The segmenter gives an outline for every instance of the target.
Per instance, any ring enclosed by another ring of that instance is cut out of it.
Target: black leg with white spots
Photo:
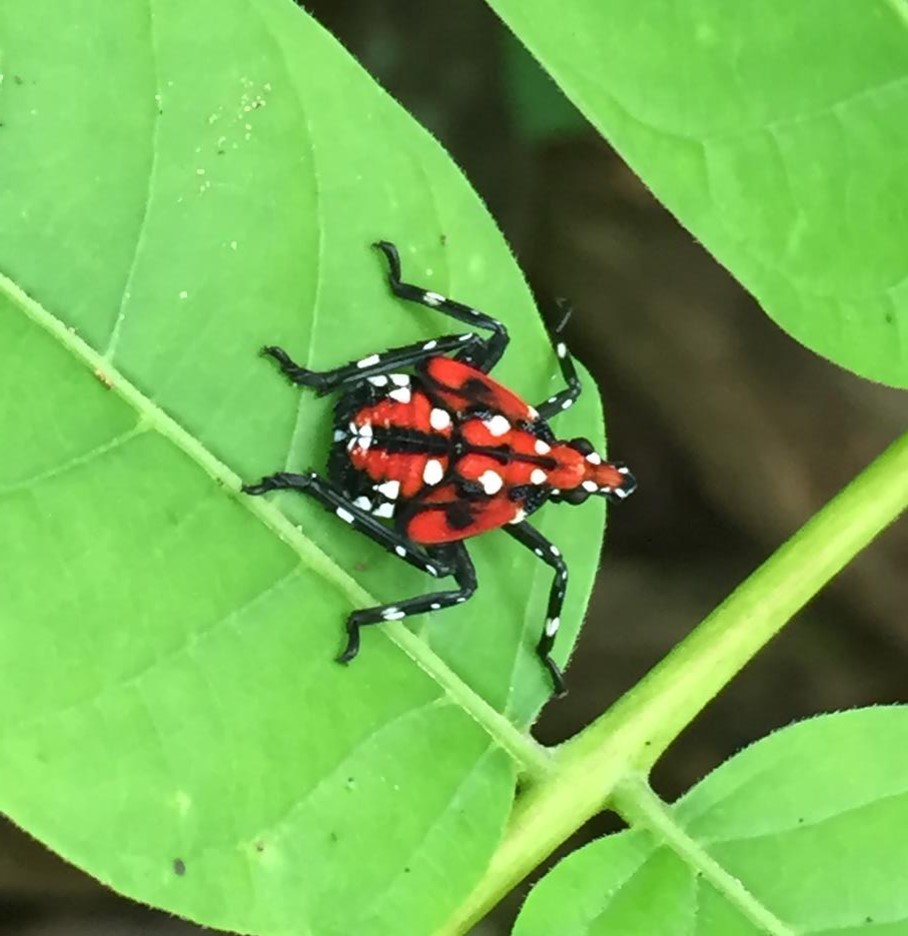
[[[547,421],[571,407],[581,394],[582,386],[572,358],[566,345],[558,336],[559,328],[553,336],[553,345],[560,367],[563,378],[567,384],[566,388],[555,394],[540,404],[536,408],[541,419]],[[566,316],[561,325],[567,320]]]
[[[332,483],[313,472],[302,474],[282,472],[263,478],[258,484],[242,486],[243,493],[258,495],[277,490],[291,489],[300,491],[312,497],[341,519],[414,567],[436,577],[455,574],[453,568],[432,558],[427,550],[403,536],[374,517],[368,508],[350,500],[346,494]]]
[[[473,333],[450,335],[388,350],[380,354],[376,353],[334,369],[322,372],[313,371],[296,364],[281,347],[269,346],[262,349],[263,354],[276,360],[281,370],[293,383],[315,389],[319,396],[327,394],[346,386],[368,379],[375,381],[385,378],[388,373],[396,369],[413,367],[432,357],[471,349],[480,350],[485,347],[485,340]]]
[[[243,493],[259,495],[276,490],[297,490],[312,496],[328,510],[404,561],[435,577],[454,576],[458,589],[429,594],[391,604],[358,610],[349,615],[346,627],[349,641],[337,661],[344,663],[351,661],[359,651],[359,627],[442,609],[465,602],[475,592],[477,583],[474,567],[465,547],[460,542],[435,546],[422,547],[375,519],[366,508],[349,499],[341,490],[315,473],[297,474],[282,472],[264,478],[257,484],[242,486]]]
[[[398,297],[424,305],[472,326],[478,327],[494,332],[490,338],[482,340],[479,347],[470,345],[460,350],[456,357],[486,373],[497,363],[506,349],[509,339],[505,326],[485,313],[432,291],[402,281],[400,257],[395,244],[385,241],[380,241],[374,244],[385,256],[389,265],[388,281],[392,292]]]
[[[457,582],[457,589],[420,596],[391,604],[358,610],[348,616],[347,625],[348,642],[342,654],[337,658],[339,662],[347,663],[358,654],[360,642],[359,631],[361,627],[376,624],[442,609],[466,602],[476,591],[477,583],[475,568],[462,541],[438,546],[429,547],[430,553],[441,566],[447,569]]]
[[[556,697],[561,697],[567,693],[563,675],[560,669],[550,656],[560,624],[560,617],[567,587],[568,569],[560,550],[526,521],[505,526],[504,530],[533,552],[540,559],[555,570],[555,575],[549,596],[547,615],[544,629],[536,648],[537,653],[551,676]]]

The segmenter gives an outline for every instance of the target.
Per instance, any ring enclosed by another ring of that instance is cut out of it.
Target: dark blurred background
[[[568,295],[578,310],[568,326],[568,340],[598,381],[607,413],[610,453],[631,463],[641,485],[636,497],[610,514],[604,565],[569,675],[572,694],[547,708],[536,730],[541,741],[558,742],[578,731],[635,682],[768,555],[906,428],[906,395],[872,384],[821,360],[782,333],[741,288],[657,202],[615,153],[590,129],[479,0],[467,0],[428,11],[419,0],[320,0],[306,6],[453,155],[498,220],[541,302]],[[789,626],[692,725],[661,762],[653,778],[661,794],[672,799],[736,750],[781,725],[811,714],[879,702],[908,701],[908,530],[904,522],[889,530]],[[0,824],[0,933],[21,936],[199,933],[203,930],[121,900],[58,860],[11,826]],[[527,887],[507,899],[475,932],[489,936],[507,933]],[[581,832],[563,851],[615,827],[618,822],[603,816]]]

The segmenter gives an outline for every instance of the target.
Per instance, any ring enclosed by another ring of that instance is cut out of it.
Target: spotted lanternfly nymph
[[[631,495],[637,483],[624,464],[605,462],[587,439],[557,440],[547,422],[572,406],[582,389],[565,343],[557,341],[555,351],[566,386],[535,408],[487,375],[509,344],[505,326],[481,311],[402,281],[399,254],[393,243],[376,243],[389,262],[389,286],[397,297],[416,302],[490,334],[485,338],[471,330],[373,354],[330,371],[316,372],[297,365],[281,347],[264,348],[293,383],[313,388],[320,395],[338,391],[327,479],[314,472],[274,474],[242,489],[252,495],[288,488],[305,492],[346,522],[410,564],[434,577],[453,577],[458,587],[351,613],[347,623],[348,642],[338,661],[348,663],[359,651],[360,627],[449,607],[467,601],[478,587],[474,567],[463,540],[500,527],[554,570],[546,620],[536,651],[550,674],[557,694],[565,692],[562,673],[550,656],[558,630],[569,572],[560,551],[524,519],[548,501],[578,504],[597,494],[617,501]]]

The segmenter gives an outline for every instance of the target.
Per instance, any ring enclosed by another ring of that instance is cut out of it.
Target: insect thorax
[[[400,504],[429,495],[441,485],[455,484],[458,496],[466,501],[501,496],[518,503],[524,516],[540,508],[552,490],[533,475],[533,465],[529,465],[517,485],[507,482],[519,458],[508,448],[508,436],[514,429],[503,416],[493,413],[472,412],[459,414],[447,408],[432,391],[421,374],[384,374],[365,378],[340,395],[334,408],[333,441],[328,462],[328,474],[347,494],[353,503],[381,518],[394,518]],[[548,426],[542,420],[519,426],[522,439],[529,435],[548,444],[555,440]],[[483,445],[472,445],[464,436],[486,427],[489,438],[482,438]]]

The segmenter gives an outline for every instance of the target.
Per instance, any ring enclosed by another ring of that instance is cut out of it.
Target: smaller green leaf
[[[621,810],[631,821],[640,816],[642,826],[595,842],[563,860],[532,892],[515,927],[515,936],[594,934],[667,934],[696,932],[702,936],[753,933],[846,933],[903,934],[908,932],[908,835],[908,706],[890,706],[826,715],[788,727],[753,745],[718,768],[671,808],[653,810],[636,788],[622,796]]]
[[[487,0],[591,123],[606,137],[672,212],[753,293],[773,320],[806,347],[863,376],[904,388],[908,379],[908,294],[904,245],[908,229],[904,156],[908,139],[908,14],[901,0],[768,0],[750,5],[717,0],[656,0],[645,9],[624,0]]]

